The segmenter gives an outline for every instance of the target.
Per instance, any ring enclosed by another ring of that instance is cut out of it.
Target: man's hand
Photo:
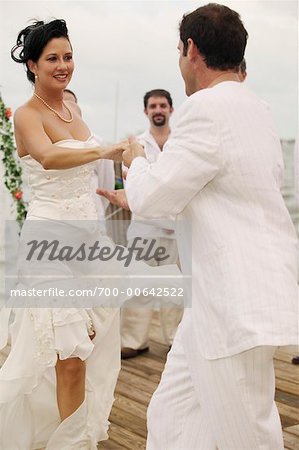
[[[124,151],[122,155],[123,156],[123,160],[126,167],[130,167],[130,166],[132,162],[136,157],[141,156],[145,157],[145,154],[144,149],[142,145],[138,143],[135,137],[129,137],[129,148]]]
[[[111,203],[120,207],[127,210],[130,210],[127,200],[126,194],[124,189],[116,190],[111,191],[103,189],[97,189],[96,192],[99,195],[103,196],[111,202]]]
[[[105,147],[102,157],[104,159],[108,159],[113,160],[117,162],[122,162],[123,158],[123,153],[129,149],[129,144],[128,140],[125,140],[118,143]]]

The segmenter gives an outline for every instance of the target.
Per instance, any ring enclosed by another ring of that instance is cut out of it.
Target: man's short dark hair
[[[242,22],[238,13],[223,5],[212,3],[201,7],[190,13],[184,15],[180,25],[180,38],[184,45],[183,54],[186,57],[188,46],[188,39],[191,38],[198,49],[208,68],[222,70],[237,69],[244,57],[248,34]]]
[[[146,108],[150,97],[165,97],[167,100],[171,108],[173,104],[171,96],[169,92],[163,89],[155,89],[150,91],[145,94],[143,99],[144,103],[144,108]]]

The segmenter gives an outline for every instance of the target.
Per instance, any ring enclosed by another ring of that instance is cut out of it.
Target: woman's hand
[[[122,156],[124,151],[128,150],[129,146],[129,140],[125,140],[120,142],[106,147],[101,158],[113,160],[117,162],[122,162],[123,158]]]
[[[146,157],[145,154],[144,147],[137,141],[135,137],[129,137],[128,144],[129,142],[129,144],[123,154],[123,158],[124,164],[126,167],[130,167],[132,162],[135,158],[139,156]]]

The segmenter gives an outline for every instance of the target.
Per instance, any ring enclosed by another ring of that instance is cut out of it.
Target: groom
[[[123,153],[125,162],[130,167],[127,177],[126,194],[130,209],[138,215],[155,218],[173,214],[192,223],[192,266],[193,272],[192,307],[186,309],[170,352],[160,384],[151,401],[148,412],[148,450],[284,450],[280,421],[274,400],[275,384],[273,358],[276,346],[296,344],[298,340],[297,315],[296,234],[281,195],[279,184],[282,177],[283,163],[279,139],[274,129],[267,105],[238,80],[238,68],[243,59],[248,35],[237,13],[225,6],[209,4],[185,15],[180,23],[179,64],[188,97],[178,112],[176,124],[160,158],[152,164],[145,160],[142,147],[132,138],[130,149]],[[186,259],[183,242],[178,242],[183,270]],[[118,202],[120,194],[108,195],[114,202]],[[123,195],[119,203],[126,204]]]

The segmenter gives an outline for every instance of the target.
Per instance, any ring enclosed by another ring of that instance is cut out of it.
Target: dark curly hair
[[[17,39],[16,44],[11,50],[11,57],[15,62],[24,64],[26,67],[27,77],[30,82],[35,83],[35,77],[28,67],[28,60],[32,60],[33,62],[37,62],[41,55],[45,46],[46,46],[51,39],[63,37],[69,40],[68,31],[65,20],[61,19],[56,19],[46,23],[40,21],[36,21],[19,32]]]
[[[244,57],[248,34],[242,22],[238,13],[223,5],[212,3],[201,7],[194,11],[183,16],[180,26],[180,38],[184,46],[183,54],[186,56],[188,47],[188,39],[191,38],[197,47],[207,66],[212,69],[225,70],[237,70]]]

